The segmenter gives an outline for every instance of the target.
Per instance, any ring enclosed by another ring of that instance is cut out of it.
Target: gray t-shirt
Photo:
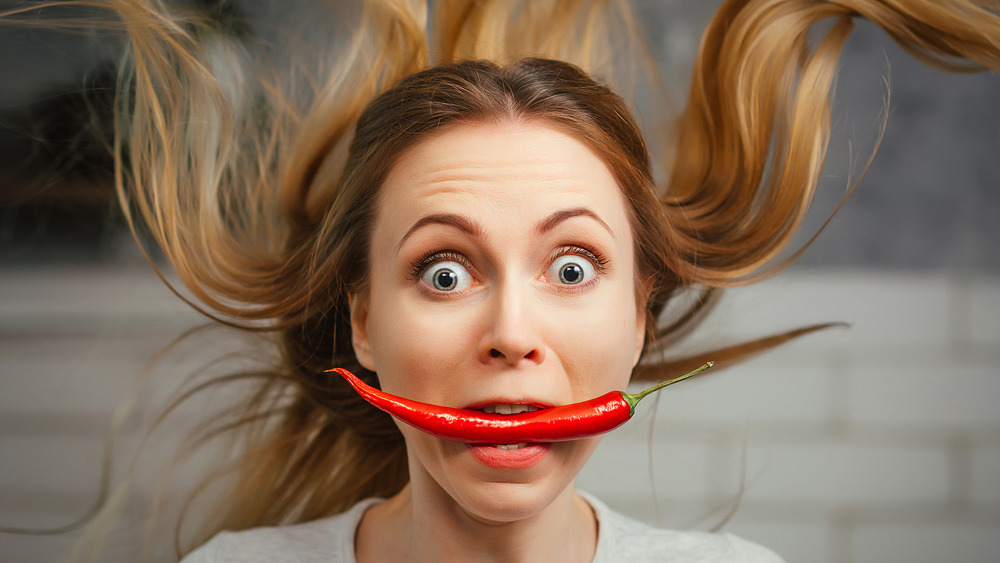
[[[270,528],[258,528],[237,532],[222,532],[184,558],[183,563],[219,563],[224,562],[257,563],[355,563],[354,542],[355,531],[365,511],[381,499],[367,499],[339,515],[306,523]],[[660,530],[617,513],[592,496],[581,493],[594,509],[599,521],[599,538],[593,563],[632,562],[666,562],[689,563],[726,562],[755,563],[782,563],[782,559],[770,550],[730,534]]]

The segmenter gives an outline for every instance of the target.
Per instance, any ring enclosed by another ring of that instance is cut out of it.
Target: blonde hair
[[[785,267],[797,254],[780,258],[805,216],[823,164],[830,128],[829,98],[840,51],[856,17],[870,18],[919,59],[947,70],[1000,69],[1000,23],[994,2],[870,0],[731,0],[724,3],[704,34],[686,105],[673,129],[672,142],[652,158],[625,103],[576,67],[628,93],[643,79],[656,87],[656,73],[636,19],[626,1],[438,1],[394,0],[366,1],[352,33],[324,72],[249,70],[249,54],[224,42],[210,21],[151,0],[106,0],[73,3],[112,9],[129,45],[119,81],[115,182],[123,209],[138,239],[141,224],[163,251],[193,298],[181,297],[218,322],[245,330],[275,334],[282,363],[252,377],[259,382],[251,399],[215,421],[199,439],[225,432],[239,432],[244,447],[205,482],[226,476],[231,489],[179,553],[223,530],[305,521],[340,512],[367,496],[391,496],[408,482],[404,443],[390,419],[320,372],[336,365],[362,371],[352,353],[346,296],[364,288],[367,229],[380,176],[397,152],[455,120],[494,118],[512,109],[553,120],[585,139],[616,174],[632,205],[644,297],[648,296],[649,351],[658,353],[695,325],[720,288],[752,283]],[[395,126],[408,100],[427,100],[434,88],[448,85],[459,99],[506,107],[474,107],[445,118],[429,111]],[[521,82],[569,91],[574,102],[595,102],[562,114],[529,106],[511,86]],[[808,328],[715,352],[714,357],[733,361],[817,327]],[[633,377],[656,378],[701,358],[660,360],[650,353]],[[666,304],[687,290],[700,296],[663,326],[657,324]],[[315,81],[307,92],[286,88],[298,72]],[[650,162],[666,162],[667,179],[654,179]],[[819,22],[831,22],[815,37]]]

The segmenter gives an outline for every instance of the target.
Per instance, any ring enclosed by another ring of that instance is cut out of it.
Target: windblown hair
[[[658,379],[701,358],[662,360],[661,351],[696,324],[718,289],[755,282],[784,268],[799,252],[782,255],[806,215],[824,161],[830,130],[830,94],[840,53],[856,16],[874,21],[905,49],[926,63],[951,71],[1000,70],[1000,21],[995,0],[725,0],[703,36],[686,105],[661,152],[652,155],[627,103],[592,77],[599,77],[621,92],[631,91],[637,79],[658,84],[644,37],[627,3],[620,1],[435,1],[432,10],[418,0],[369,0],[352,21],[356,24],[323,73],[306,72],[293,61],[269,61],[286,72],[250,71],[250,54],[225,42],[211,22],[154,0],[96,0],[67,3],[108,8],[126,32],[127,52],[119,80],[115,180],[123,210],[134,229],[146,228],[185,284],[192,305],[223,324],[275,335],[282,362],[260,375],[254,396],[204,432],[206,437],[225,431],[240,433],[243,445],[234,458],[205,481],[226,477],[232,489],[187,545],[198,545],[220,530],[305,521],[341,512],[363,498],[396,494],[408,481],[404,443],[391,418],[368,405],[325,369],[342,365],[377,385],[377,377],[359,366],[351,344],[348,295],[365,290],[370,230],[380,183],[404,150],[454,124],[472,121],[543,122],[582,140],[611,170],[625,195],[636,240],[637,294],[647,299],[647,355],[633,377]],[[713,357],[733,361],[802,333],[794,332],[717,352]],[[684,291],[700,296],[661,326],[663,309]],[[286,87],[302,74],[316,81],[308,92]],[[655,178],[652,162],[666,170],[665,178]]]

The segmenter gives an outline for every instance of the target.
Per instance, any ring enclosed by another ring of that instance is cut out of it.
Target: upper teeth
[[[484,412],[506,415],[515,414],[537,410],[539,408],[528,405],[522,404],[498,404],[496,405],[491,405],[484,408]]]

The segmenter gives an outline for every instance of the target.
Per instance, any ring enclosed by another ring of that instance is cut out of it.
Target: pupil
[[[579,265],[575,264],[566,264],[560,270],[560,279],[563,283],[570,284],[575,284],[580,282],[583,276],[583,272]]]
[[[434,279],[434,284],[437,289],[442,290],[449,290],[454,288],[457,284],[457,275],[452,271],[444,268],[437,273]]]

